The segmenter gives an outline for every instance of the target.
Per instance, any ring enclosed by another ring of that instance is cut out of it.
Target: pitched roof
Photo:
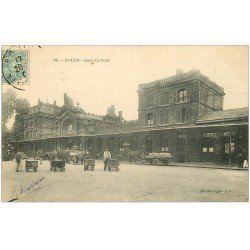
[[[246,107],[242,108],[233,109],[218,111],[210,112],[200,117],[200,119],[196,122],[199,123],[212,122],[221,121],[234,120],[248,118],[248,107]]]

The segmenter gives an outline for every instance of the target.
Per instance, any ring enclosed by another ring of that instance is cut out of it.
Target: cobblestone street
[[[5,201],[13,200],[18,201],[36,201],[40,202],[67,201],[132,201],[136,202],[143,201],[248,201],[248,171],[217,169],[199,168],[176,166],[155,166],[145,165],[121,164],[120,168],[120,172],[115,172],[103,171],[103,163],[97,160],[95,171],[84,171],[82,165],[66,164],[66,172],[49,172],[50,166],[49,161],[45,161],[41,164],[39,164],[37,172],[25,172],[24,167],[24,162],[22,162],[22,168],[21,172],[15,172],[15,162],[2,162],[2,200]]]

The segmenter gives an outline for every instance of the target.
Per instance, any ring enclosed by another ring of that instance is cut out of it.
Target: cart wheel
[[[154,165],[159,165],[160,161],[158,159],[154,159],[153,162]]]
[[[76,165],[77,161],[76,156],[74,156],[73,159],[73,164]]]
[[[34,168],[34,172],[37,172],[37,168]]]
[[[62,168],[61,171],[64,172],[65,172],[65,168]]]
[[[27,171],[25,172],[29,172],[29,169],[28,168],[24,169]]]
[[[168,166],[169,165],[169,161],[167,159],[166,161],[166,165]]]
[[[91,167],[91,171],[94,171],[94,167]]]
[[[119,168],[118,166],[116,170],[118,173],[120,169]]]
[[[142,160],[142,164],[145,165],[146,165],[146,160]]]

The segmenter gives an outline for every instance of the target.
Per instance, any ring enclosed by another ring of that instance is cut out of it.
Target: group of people
[[[108,170],[108,162],[110,158],[111,160],[111,155],[110,151],[106,148],[103,155],[104,163],[104,171]],[[19,172],[20,170],[20,166],[22,158],[21,152],[17,152],[15,157],[17,165],[16,166],[16,172]],[[54,159],[58,156],[54,151],[53,153],[51,153],[50,157],[50,161]],[[42,162],[42,158],[39,158],[40,162],[41,165]],[[38,155],[37,154],[35,158],[34,156],[34,158],[38,159]]]
[[[241,168],[248,168],[248,154],[247,150],[243,149],[241,153],[238,154],[238,166]],[[111,154],[107,147],[103,153],[104,165],[104,171],[108,170],[108,164],[110,158],[111,160]],[[17,165],[16,166],[16,172],[19,172],[19,170],[21,162],[22,157],[21,152],[17,152],[15,157]],[[57,154],[52,152],[50,155],[50,161],[54,159],[60,155]],[[40,165],[42,162],[42,158],[41,156],[37,154],[35,158],[40,160]],[[62,158],[64,158],[63,155]]]
[[[243,149],[241,153],[239,153],[238,158],[238,166],[241,168],[248,168],[248,153],[246,149]]]

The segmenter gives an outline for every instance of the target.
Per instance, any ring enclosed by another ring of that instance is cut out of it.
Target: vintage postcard
[[[244,202],[249,200],[248,168],[248,46],[42,46],[6,45],[1,47],[2,111],[2,158],[1,167],[2,189],[1,200],[5,202],[174,202],[219,202],[223,201]]]

